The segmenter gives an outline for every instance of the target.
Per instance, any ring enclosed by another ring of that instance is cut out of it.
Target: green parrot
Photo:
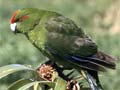
[[[99,51],[97,46],[91,39],[91,38],[86,35],[83,30],[79,27],[70,19],[58,13],[50,11],[43,10],[32,8],[26,8],[19,10],[15,11],[10,21],[11,25],[11,31],[15,32],[16,33],[21,33],[25,35],[32,44],[36,47],[47,57],[55,62],[59,65],[61,65],[66,68],[74,68],[78,70],[78,71],[82,69],[87,71],[91,76],[93,76],[97,83],[98,82],[99,84],[98,73],[100,71],[106,71],[106,68],[115,69],[115,59],[108,55],[103,53],[104,52]]]

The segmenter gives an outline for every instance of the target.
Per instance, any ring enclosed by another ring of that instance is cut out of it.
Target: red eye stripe
[[[19,22],[21,22],[29,17],[30,16],[25,15],[27,16],[23,16],[23,17],[19,19]]]
[[[20,11],[21,10],[17,10],[17,12],[16,10],[10,20],[10,23],[14,23],[15,22],[15,18],[16,16]]]

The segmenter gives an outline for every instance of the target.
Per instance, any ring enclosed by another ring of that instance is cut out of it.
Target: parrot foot
[[[70,81],[72,78],[73,77],[69,78],[68,77],[75,71],[72,71],[66,75],[62,72],[65,70],[70,70],[70,68],[67,68],[61,67],[54,62],[50,60],[47,61],[41,65],[37,68],[37,72],[39,73],[39,76],[47,80],[52,81],[52,76],[53,72],[57,72],[60,77],[67,81]]]

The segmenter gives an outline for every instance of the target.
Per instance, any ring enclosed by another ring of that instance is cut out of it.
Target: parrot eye
[[[17,20],[18,22],[22,22],[23,20],[28,19],[28,15],[24,16]]]

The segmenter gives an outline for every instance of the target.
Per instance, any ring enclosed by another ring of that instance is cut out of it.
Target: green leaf
[[[49,86],[53,88],[55,87],[55,83],[50,81],[40,81],[39,83],[48,85]]]
[[[34,81],[36,82],[32,82],[20,87],[18,90],[25,90],[38,83],[39,82]]]
[[[20,87],[24,85],[32,82],[31,80],[27,79],[21,79],[17,81],[11,85],[9,87],[7,90],[16,90],[20,88]]]
[[[8,75],[18,71],[27,70],[34,71],[35,72],[33,69],[24,65],[16,64],[10,64],[12,65],[8,65],[0,67],[0,79]]]
[[[57,80],[56,85],[54,90],[66,90],[67,82],[61,78],[59,77]]]
[[[35,85],[40,84],[44,84],[49,86],[53,88],[54,88],[55,84],[54,82],[46,81],[33,81],[35,82],[28,83],[25,85],[20,87],[18,90],[25,90]],[[36,86],[36,88],[37,88],[37,87]]]

